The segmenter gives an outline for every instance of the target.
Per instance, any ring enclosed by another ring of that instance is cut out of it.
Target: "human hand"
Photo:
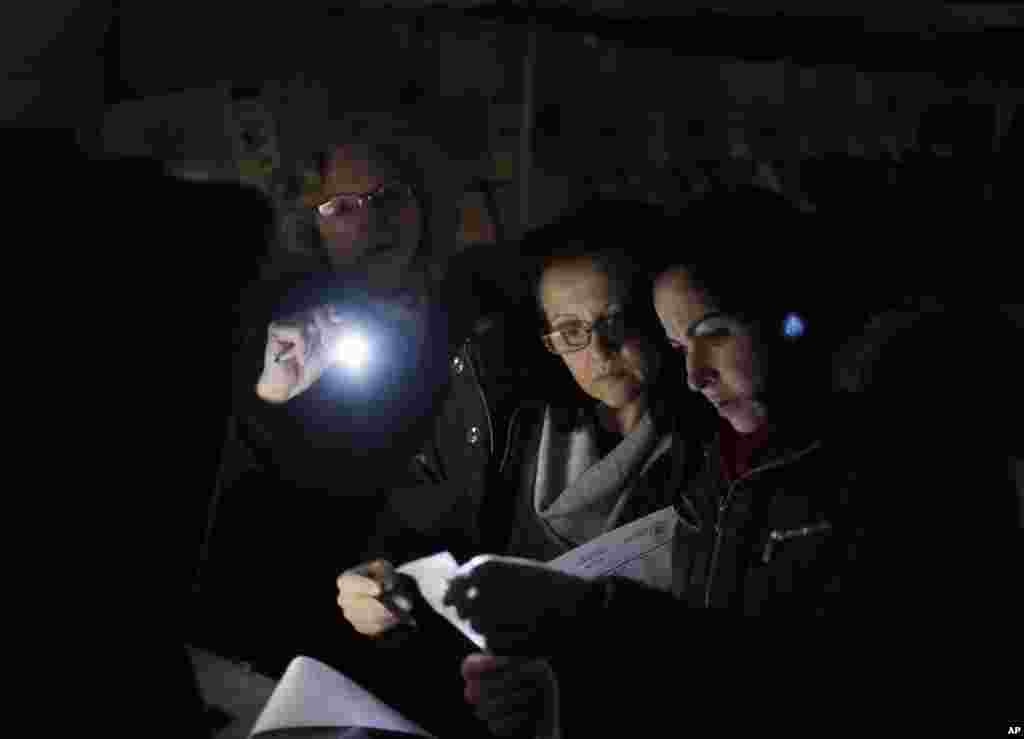
[[[550,568],[539,562],[515,558],[486,555],[475,558],[461,567],[459,575],[451,580],[443,604],[455,607],[459,617],[469,621],[473,629],[485,637],[488,649],[494,653],[545,655],[554,653],[563,637],[567,636],[578,615],[585,617],[587,603],[600,587],[594,583]]]
[[[342,316],[334,306],[327,305],[313,309],[290,319],[272,322],[268,327],[268,336],[264,357],[264,366],[256,388],[257,394],[264,400],[271,403],[284,403],[309,389],[322,375],[332,361],[331,351],[345,330],[351,326],[351,321]]]
[[[396,572],[391,564],[384,560],[375,560],[344,572],[337,578],[338,595],[337,602],[346,618],[359,633],[369,636],[379,636],[402,623],[416,624],[410,614],[413,604],[411,598],[401,593],[399,587],[400,574]],[[394,605],[391,609],[385,601]]]
[[[557,687],[554,675],[546,660],[502,657],[478,653],[469,655],[462,663],[462,675],[465,681],[464,695],[467,702],[475,706],[475,715],[487,725],[492,734],[501,737],[527,736],[532,737],[549,733],[556,721]]]

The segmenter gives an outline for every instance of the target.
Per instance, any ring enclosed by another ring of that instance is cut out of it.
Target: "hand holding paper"
[[[492,734],[501,737],[530,736],[535,737],[551,737],[558,723],[558,690],[555,675],[546,660],[502,657],[480,654],[471,654],[462,663],[462,674],[466,684],[465,699],[476,707],[475,713],[488,727]]]
[[[667,507],[607,533],[569,552],[547,564],[527,559],[481,555],[459,566],[449,552],[443,552],[405,564],[395,570],[413,578],[427,603],[479,647],[497,654],[543,654],[579,622],[573,619],[588,597],[599,596],[600,586],[587,582],[595,578],[614,575],[630,578],[662,590],[669,590],[672,582],[671,553],[676,517],[673,507]]]
[[[337,602],[347,619],[359,633],[369,636],[379,636],[401,623],[416,625],[411,613],[414,594],[404,592],[410,586],[404,586],[401,577],[388,561],[376,560],[346,571],[337,579],[338,595]]]
[[[560,572],[538,562],[514,558],[485,555],[474,558],[458,569],[443,599],[444,605],[454,608],[459,618],[468,620],[473,630],[483,635],[490,650],[496,654],[549,654],[569,634],[576,614],[585,612],[587,601],[599,593],[601,586],[582,578]]]

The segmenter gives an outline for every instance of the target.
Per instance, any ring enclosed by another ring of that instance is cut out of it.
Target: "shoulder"
[[[521,266],[516,254],[508,244],[473,246],[454,255],[445,266],[445,273],[437,288],[439,300],[448,314],[452,334],[463,339],[481,332],[476,322],[485,318],[485,324],[494,324],[493,317],[518,313],[528,293]]]

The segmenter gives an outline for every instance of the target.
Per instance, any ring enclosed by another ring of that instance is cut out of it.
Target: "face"
[[[754,399],[760,385],[752,336],[741,323],[717,311],[708,301],[703,291],[693,284],[684,270],[675,269],[662,274],[656,282],[654,292],[655,308],[671,345],[685,355],[687,383],[691,389],[702,393],[738,433],[753,433],[765,423],[765,407]]]
[[[611,346],[598,330],[592,334],[589,344],[584,348],[560,355],[579,386],[586,394],[613,409],[623,408],[642,396],[654,370],[653,354],[649,343],[643,338],[629,337],[619,346]],[[549,331],[570,331],[582,324],[588,326],[599,320],[623,312],[627,296],[613,286],[608,278],[590,258],[577,258],[556,263],[546,269],[540,282],[540,298]]]
[[[318,228],[333,268],[340,271],[363,270],[372,283],[387,286],[398,283],[411,262],[419,243],[421,231],[421,214],[414,198],[403,198],[380,205],[376,201],[365,207],[324,216],[318,211],[316,215]],[[392,184],[397,180],[369,162],[365,155],[353,148],[342,146],[334,149],[325,170],[322,187],[323,199],[339,194],[363,194],[371,192],[383,185]]]

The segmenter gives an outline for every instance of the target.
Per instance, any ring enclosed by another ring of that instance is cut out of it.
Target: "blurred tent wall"
[[[109,111],[104,145],[115,151],[160,151],[197,177],[258,177],[259,169],[283,166],[330,127],[360,118],[425,138],[445,163],[440,190],[455,193],[476,179],[491,180],[513,237],[518,227],[550,221],[572,199],[597,189],[626,189],[661,200],[705,177],[711,161],[726,159],[768,187],[800,192],[800,158],[834,151],[867,158],[913,148],[926,111],[955,101],[985,109],[991,125],[982,146],[992,151],[1020,103],[1019,70],[1006,62],[1021,40],[1022,14],[1008,6],[956,6],[919,2],[891,9],[805,3],[723,3],[713,11],[693,3],[675,4],[673,12],[645,2],[523,3],[326,2],[247,8],[243,13],[192,3],[163,6],[128,0],[120,4],[116,25],[117,69],[107,75]],[[239,99],[264,107],[274,133],[273,150],[262,164],[246,160],[237,143]]]
[[[106,72],[103,49],[114,14],[112,3],[101,0],[86,3],[79,0],[51,0],[45,3],[5,3],[0,10],[0,69],[4,70],[0,83],[0,125],[27,128],[65,128],[78,130],[83,146],[96,147],[95,133],[104,112]]]

